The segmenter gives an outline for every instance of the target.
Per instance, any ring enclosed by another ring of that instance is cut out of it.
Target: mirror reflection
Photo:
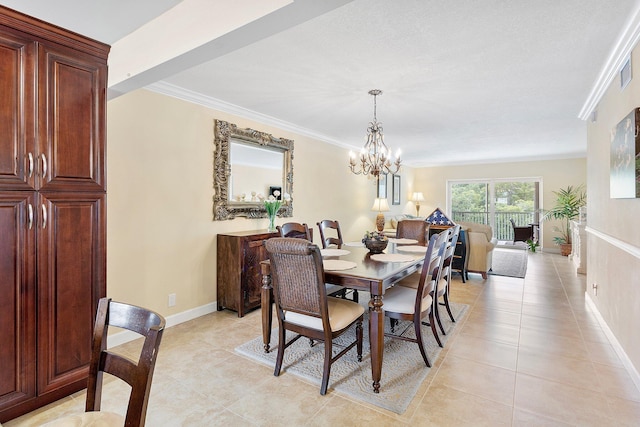
[[[282,193],[283,177],[284,155],[282,151],[261,147],[252,146],[232,140],[230,146],[230,161],[229,200],[240,202],[258,202],[269,196],[276,188]]]

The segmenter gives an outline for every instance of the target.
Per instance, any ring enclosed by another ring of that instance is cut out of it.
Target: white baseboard
[[[625,368],[629,374],[637,389],[640,390],[640,374],[631,361],[624,350],[600,313],[596,305],[591,298],[589,293],[585,291],[585,300],[594,313],[598,322],[602,328],[610,343],[621,360]]]
[[[166,322],[165,329],[188,321],[216,311],[217,309],[217,302],[214,302],[166,317]],[[128,342],[140,338],[140,335],[130,331],[122,331],[108,336],[108,349]]]

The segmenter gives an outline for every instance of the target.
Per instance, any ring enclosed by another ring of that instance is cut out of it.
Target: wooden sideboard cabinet
[[[260,262],[267,259],[267,254],[263,244],[263,240],[278,236],[278,232],[270,232],[263,230],[256,230],[221,234],[217,234],[217,310],[230,309],[238,312],[238,317],[242,317],[250,310],[260,307],[261,301],[262,276],[260,266]]]

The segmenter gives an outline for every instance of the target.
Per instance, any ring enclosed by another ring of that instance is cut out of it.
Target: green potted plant
[[[583,186],[581,185],[576,187],[569,186],[565,189],[561,189],[553,192],[556,196],[556,204],[551,210],[545,211],[542,217],[542,221],[551,220],[560,220],[562,225],[553,227],[553,231],[559,233],[559,236],[554,237],[554,243],[560,246],[562,255],[567,257],[571,252],[571,238],[570,221],[574,220],[579,217],[579,212],[580,208],[586,205],[586,193]]]

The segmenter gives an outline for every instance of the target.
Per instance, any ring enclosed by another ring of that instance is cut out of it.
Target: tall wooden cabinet
[[[0,6],[0,326],[0,422],[6,421],[86,387],[93,324],[98,299],[106,294],[106,212],[105,137],[107,65],[108,46],[29,17]]]
[[[260,307],[261,301],[262,276],[260,262],[268,258],[263,242],[266,239],[278,236],[277,232],[257,231],[237,232],[217,235],[217,305],[218,311],[226,308],[236,311],[239,317],[243,317],[248,311]]]

